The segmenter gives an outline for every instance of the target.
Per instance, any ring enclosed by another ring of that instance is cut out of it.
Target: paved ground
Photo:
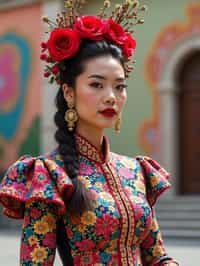
[[[181,266],[199,266],[200,264],[200,240],[195,242],[193,241],[188,242],[184,241],[177,241],[173,240],[175,241],[166,241],[166,247],[169,254],[178,260]],[[19,234],[13,233],[12,231],[7,233],[0,231],[0,266],[19,266],[18,262],[19,238],[20,238]],[[60,266],[61,264],[59,260],[59,258],[56,258],[55,266]]]

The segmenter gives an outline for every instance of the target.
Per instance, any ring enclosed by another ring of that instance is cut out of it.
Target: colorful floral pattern
[[[51,155],[34,158],[26,155],[13,165],[8,171],[0,186],[0,199],[6,208],[5,213],[13,217],[24,217],[20,262],[22,266],[27,265],[53,265],[56,246],[56,226],[58,217],[62,217],[64,222],[74,264],[78,266],[93,265],[121,265],[125,266],[132,265],[138,266],[147,265],[161,265],[173,259],[166,254],[155,214],[153,205],[160,194],[170,186],[168,182],[168,174],[156,162],[149,158],[140,156],[135,158],[131,158],[111,153],[106,139],[105,145],[106,149],[104,157],[99,155],[97,150],[86,140],[78,135],[77,141],[80,153],[80,174],[78,178],[90,190],[94,206],[93,211],[86,211],[79,217],[70,215],[65,206],[63,199],[73,192],[73,186],[63,169],[63,162],[56,150]],[[25,202],[25,213],[21,212]]]

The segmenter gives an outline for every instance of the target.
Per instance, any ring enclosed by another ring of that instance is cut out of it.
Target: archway
[[[180,103],[179,98],[181,94],[180,79],[178,82],[178,77],[183,69],[184,63],[187,59],[191,57],[193,53],[199,53],[200,41],[199,37],[195,36],[194,37],[183,41],[172,51],[167,63],[166,64],[164,69],[163,69],[158,88],[160,96],[160,131],[161,135],[160,137],[162,145],[161,146],[161,155],[162,161],[167,167],[170,171],[172,175],[172,180],[173,186],[171,192],[174,195],[182,193],[193,194],[193,192],[187,192],[183,190],[182,185],[182,179],[181,174],[183,171],[180,164],[181,159],[180,156],[180,148],[182,144],[180,138],[180,124],[181,118]]]

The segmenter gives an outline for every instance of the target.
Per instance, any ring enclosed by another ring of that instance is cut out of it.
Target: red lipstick
[[[116,115],[116,111],[112,108],[108,108],[104,110],[100,112],[100,113],[106,117],[111,118]]]

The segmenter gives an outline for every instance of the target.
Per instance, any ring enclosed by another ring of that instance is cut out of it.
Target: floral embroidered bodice
[[[166,254],[163,244],[153,205],[159,195],[169,187],[168,174],[157,162],[147,157],[140,156],[132,158],[110,152],[108,142],[105,137],[105,153],[103,157],[95,147],[82,137],[77,134],[76,139],[78,143],[80,167],[78,178],[89,190],[94,206],[93,210],[84,212],[80,217],[73,217],[67,210],[67,198],[73,194],[73,184],[64,169],[62,158],[55,149],[50,155],[36,157],[24,156],[11,166],[0,185],[0,199],[5,208],[4,212],[7,216],[24,219],[21,245],[20,266],[30,265],[49,266],[53,265],[56,247],[56,229],[59,218],[63,220],[71,255],[73,259],[73,265],[97,265],[127,266],[152,265],[161,265],[173,259]]]

